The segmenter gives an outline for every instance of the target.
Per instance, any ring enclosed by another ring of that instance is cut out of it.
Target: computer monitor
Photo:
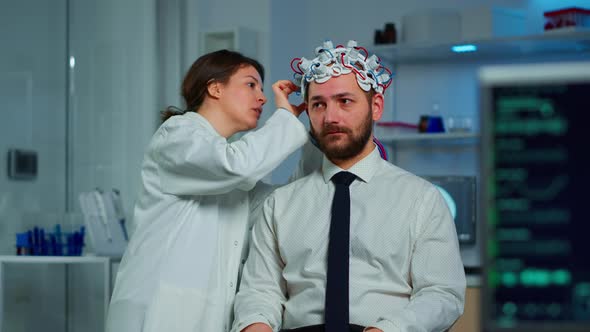
[[[479,71],[482,130],[480,171],[481,175],[481,236],[484,242],[482,246],[482,329],[486,332],[590,331],[590,161],[590,62],[570,62],[521,65],[503,65],[484,67]]]
[[[442,195],[450,210],[454,220],[458,239],[460,245],[474,245],[476,241],[476,180],[475,176],[441,175],[436,176],[426,175],[422,175],[423,178],[435,185]]]

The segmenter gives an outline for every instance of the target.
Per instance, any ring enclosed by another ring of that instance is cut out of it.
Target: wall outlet
[[[21,180],[31,180],[37,177],[38,163],[37,152],[28,150],[16,149],[10,149],[8,152],[7,164],[8,170],[7,174],[10,179]]]

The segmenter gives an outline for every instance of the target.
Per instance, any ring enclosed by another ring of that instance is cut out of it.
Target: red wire
[[[377,146],[381,156],[384,160],[388,160],[388,158],[387,153],[385,148],[379,140],[375,137],[373,137],[373,141]]]
[[[357,74],[361,76],[364,81],[366,79],[364,75],[357,70],[354,66],[348,66],[345,64],[343,59],[345,54],[343,53],[341,53],[341,61],[342,65],[346,67],[347,68],[351,69]]]
[[[389,81],[384,88],[385,89],[387,89],[391,84],[393,80],[391,71],[388,68],[384,67],[383,67],[388,73],[390,77]]]
[[[358,46],[356,47],[355,48],[355,49],[364,51],[365,53],[365,60],[367,60],[368,56],[368,51],[363,47]]]
[[[293,63],[294,61],[299,60],[301,60],[301,58],[295,58],[291,61],[290,65],[292,70],[296,73],[303,75],[303,71],[300,68],[301,61],[298,62],[297,65],[297,70],[293,67]]]
[[[388,68],[380,66],[376,69],[382,68],[387,71],[390,77],[390,78],[386,85],[378,83],[378,85],[383,87],[384,89],[384,91],[391,85],[392,81],[392,74],[391,72]]]

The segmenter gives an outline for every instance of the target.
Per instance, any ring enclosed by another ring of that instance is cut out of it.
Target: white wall
[[[202,33],[224,31],[228,31],[236,28],[242,27],[254,32],[256,41],[255,54],[251,55],[261,62],[265,67],[267,77],[271,71],[268,65],[270,58],[269,32],[270,28],[270,0],[257,0],[247,1],[225,0],[212,1],[196,0],[185,0],[184,5],[186,9],[184,33],[193,35],[180,42],[189,43],[183,54],[183,74],[203,51],[199,42]],[[266,79],[264,88],[270,90],[271,85],[268,79]]]
[[[293,58],[301,56],[293,50],[306,50],[308,43],[306,39],[308,28],[308,24],[302,24],[302,19],[306,17],[304,14],[307,5],[305,1],[271,1],[271,27],[274,27],[270,31],[270,45],[271,51],[270,62],[266,63],[267,67],[271,68],[272,75],[266,79],[271,83],[281,79],[292,79],[293,72],[290,68],[290,63]],[[298,151],[293,154],[273,171],[271,179],[272,183],[285,183],[295,168],[296,164],[300,157],[300,152]],[[274,106],[274,97],[269,89],[267,92],[269,107],[265,108],[268,116],[275,110],[269,106]],[[302,102],[302,97],[293,94],[290,99],[293,104],[297,105]],[[300,120],[309,128],[309,120],[305,113],[300,116]]]
[[[130,215],[139,188],[140,180],[139,170],[146,146],[155,129],[161,108],[158,101],[157,22],[155,1],[127,0],[123,2],[115,0],[103,1],[73,0],[70,9],[70,55],[76,58],[76,66],[71,71],[70,93],[71,161],[72,204],[79,212],[77,196],[80,192],[92,190],[97,187],[107,190],[113,188],[120,189],[126,210]]]
[[[121,189],[126,209],[131,210],[139,184],[139,168],[145,147],[155,128],[159,110],[158,99],[156,2],[140,0],[115,1],[63,0],[54,1],[36,0],[11,1],[0,0],[0,44],[0,106],[3,110],[0,124],[0,255],[15,254],[15,234],[37,225],[48,229],[57,223],[66,224],[69,220],[66,210],[78,210],[77,193],[98,187]],[[35,330],[66,331],[66,302],[72,304],[69,331],[103,331],[102,270],[76,268],[74,290],[66,300],[66,268],[61,265],[11,266],[4,270],[3,294],[4,307],[2,327],[7,331],[28,331]],[[35,149],[39,155],[39,174],[34,181],[13,181],[6,178],[6,152],[8,148]],[[68,71],[68,47],[77,65]],[[82,224],[78,217],[74,222]]]
[[[65,0],[51,2],[35,0],[12,1],[0,0],[0,44],[2,48],[0,57],[0,255],[15,255],[15,233],[25,231],[35,226],[48,228],[61,220],[65,206],[65,138],[65,63],[66,45],[64,36],[66,31]],[[5,331],[23,331],[43,328],[58,330],[65,328],[63,316],[46,309],[57,303],[63,303],[63,288],[60,279],[60,272],[44,266],[19,269],[4,269],[4,283],[5,319],[2,324]],[[33,180],[8,180],[6,166],[6,153],[9,148],[31,149],[38,153],[38,176]],[[33,312],[38,313],[44,323],[32,321],[25,316]],[[42,298],[35,296],[45,287]]]
[[[257,45],[258,53],[256,58],[269,70],[268,65],[270,58],[270,46],[268,42],[270,35],[269,36],[271,15],[270,10],[270,0],[255,0],[247,1],[225,0],[219,0],[215,1],[200,1],[197,7],[198,13],[197,19],[199,28],[201,32],[225,30],[237,27],[243,27],[248,28],[257,32]]]
[[[4,28],[0,29],[0,42],[2,49],[0,56],[0,171],[0,254],[15,254],[15,232],[21,232],[36,224],[46,226],[41,213],[59,213],[64,210],[65,198],[65,74],[65,60],[66,46],[64,36],[66,30],[65,19],[65,1],[57,1],[51,4],[35,0],[16,1],[0,0],[0,20]],[[38,153],[38,175],[34,180],[18,181],[8,179],[6,165],[7,152],[9,148],[31,149]]]

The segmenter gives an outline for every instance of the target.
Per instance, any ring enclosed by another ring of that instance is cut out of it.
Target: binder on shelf
[[[128,243],[125,221],[119,194],[117,190],[108,191],[104,191],[97,189],[92,191],[80,193],[79,198],[80,205],[84,216],[84,220],[91,243],[96,255],[112,257],[122,257]]]

